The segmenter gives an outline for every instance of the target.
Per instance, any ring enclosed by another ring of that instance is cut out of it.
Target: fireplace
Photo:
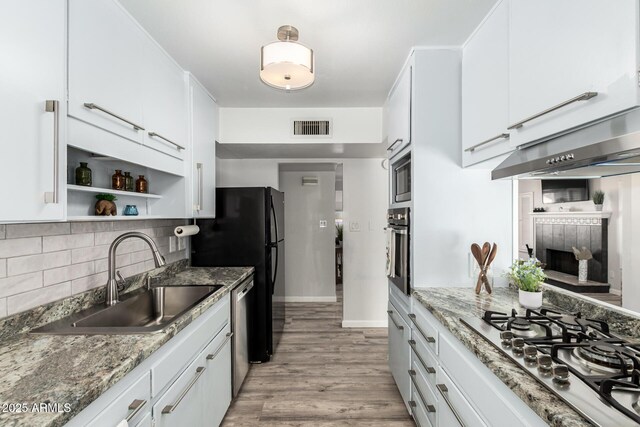
[[[578,262],[572,252],[553,249],[546,249],[546,269],[552,270],[567,274],[574,276],[578,276]]]

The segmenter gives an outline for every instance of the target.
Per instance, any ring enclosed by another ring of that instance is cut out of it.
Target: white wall
[[[386,242],[384,230],[388,205],[388,172],[381,167],[382,159],[341,159],[344,169],[344,207],[343,216],[345,225],[343,253],[345,263],[343,281],[344,303],[343,327],[387,327],[386,311],[388,284],[385,272],[385,254]],[[278,167],[280,163],[311,163],[328,162],[335,163],[337,159],[284,159],[248,160],[218,159],[219,181],[227,186],[237,186],[246,181],[243,172],[251,173],[253,185],[273,185],[274,177],[278,177]],[[361,232],[349,232],[350,221],[358,221]],[[252,165],[259,165],[260,169],[246,170]]]
[[[282,171],[280,175],[280,190],[285,193],[285,277],[286,283],[285,302],[336,302],[335,269],[335,228],[334,224],[335,208],[335,172],[319,171]],[[302,177],[318,177],[318,185],[302,185]],[[326,221],[325,227],[320,227],[320,221]]]
[[[623,213],[626,205],[631,206],[632,201],[629,192],[631,188],[633,175],[623,175],[589,180],[590,192],[601,190],[605,192],[605,199],[603,210],[612,213],[609,220],[608,237],[608,270],[609,274],[608,281],[613,292],[620,292],[622,288],[622,269],[623,239],[631,224],[623,222]],[[547,212],[572,211],[593,212],[595,209],[592,201],[551,204],[543,204],[542,198],[541,180],[520,180],[518,184],[519,193],[533,192],[534,196],[534,207],[544,207]]]
[[[302,143],[306,142],[319,143],[382,143],[382,107],[378,108],[220,108],[220,143]],[[301,137],[292,135],[292,120],[325,120],[331,118],[333,129],[331,137]]]

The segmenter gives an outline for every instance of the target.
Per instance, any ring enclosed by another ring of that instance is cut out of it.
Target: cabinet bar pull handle
[[[599,92],[586,92],[579,95],[547,109],[541,112],[529,117],[514,124],[508,127],[508,130],[517,129],[521,128],[524,124],[547,114],[562,108],[575,102],[580,101],[586,101],[597,96]]]
[[[226,334],[226,338],[225,340],[214,353],[209,354],[206,356],[206,360],[213,360],[220,352],[231,338],[233,336],[233,332],[230,332]]]
[[[149,137],[156,137],[163,140],[168,143],[174,145],[179,151],[185,149],[185,147],[177,143],[176,143],[169,139],[155,132],[148,132]]]
[[[413,410],[416,406],[417,408],[417,403],[414,401],[412,400],[407,402],[408,403],[411,410],[411,414],[415,423],[417,427],[422,427],[422,426],[415,415],[414,417],[414,412]]]
[[[412,322],[416,328],[425,339],[428,343],[435,343],[435,340],[436,341],[434,337],[430,336],[423,331],[417,323],[416,320],[416,315],[412,313],[408,315]]]
[[[84,106],[89,109],[95,109],[100,111],[115,118],[128,124],[133,127],[133,129],[137,131],[142,130],[146,130],[141,126],[137,124],[126,119],[121,116],[114,113],[96,104],[92,103],[84,103]]]
[[[430,413],[435,413],[436,411],[435,406],[426,403],[427,401],[424,397],[416,382],[414,378],[416,374],[417,373],[413,370],[409,370],[410,379],[414,387],[418,393],[420,399],[425,407],[426,411]]]
[[[428,374],[434,374],[436,373],[435,368],[428,366],[428,365],[422,358],[418,352],[416,348],[416,341],[414,340],[408,340],[408,342],[415,355],[416,355],[419,361]]]
[[[448,393],[448,389],[446,385],[444,384],[436,384],[436,387],[440,393],[456,419],[461,426],[465,427],[464,421],[463,421],[461,417],[456,410],[453,405],[449,398]]]
[[[404,330],[404,327],[398,324],[395,320],[393,316],[393,311],[389,310],[387,312],[389,317],[392,321],[395,326],[400,330]]]
[[[196,206],[195,205],[195,209],[198,213],[202,208],[203,200],[203,163],[196,163],[196,167],[198,175],[198,202]]]
[[[54,112],[53,123],[53,192],[45,192],[44,196],[46,204],[59,204],[59,158],[60,154],[59,115],[59,100],[47,100],[45,103],[45,112]]]
[[[464,150],[466,152],[473,152],[478,148],[479,148],[496,140],[501,139],[509,139],[511,134],[507,133],[503,133],[496,136],[481,142],[475,145]]]
[[[137,414],[141,412],[142,409],[146,406],[147,402],[147,400],[136,399],[128,406],[128,410],[131,411],[126,418],[126,422],[131,422],[132,419],[136,417]]]
[[[404,141],[403,140],[402,138],[399,138],[395,140],[393,144],[390,145],[387,149],[387,151],[393,151],[394,148],[393,147],[400,142]]]
[[[186,395],[198,380],[202,376],[206,369],[205,367],[198,367],[196,370],[196,374],[195,376],[188,385],[182,392],[179,396],[174,404],[165,406],[162,411],[162,414],[171,414],[179,405]]]

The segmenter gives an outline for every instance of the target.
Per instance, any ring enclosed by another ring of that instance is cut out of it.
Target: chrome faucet
[[[116,271],[116,252],[118,245],[129,238],[138,238],[146,242],[149,246],[152,252],[156,268],[166,265],[165,260],[159,252],[157,246],[152,238],[143,233],[134,231],[125,233],[117,237],[112,243],[109,249],[108,266],[109,264],[108,277],[108,281],[106,285],[106,305],[110,306],[116,304],[118,301],[118,281],[116,277],[117,275],[122,281],[122,277]]]

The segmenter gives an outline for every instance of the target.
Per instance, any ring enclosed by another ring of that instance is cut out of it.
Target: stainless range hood
[[[544,142],[530,144],[516,151],[492,171],[492,180],[507,178],[518,179],[550,179],[595,178],[640,172],[640,109],[636,109],[564,135]]]

